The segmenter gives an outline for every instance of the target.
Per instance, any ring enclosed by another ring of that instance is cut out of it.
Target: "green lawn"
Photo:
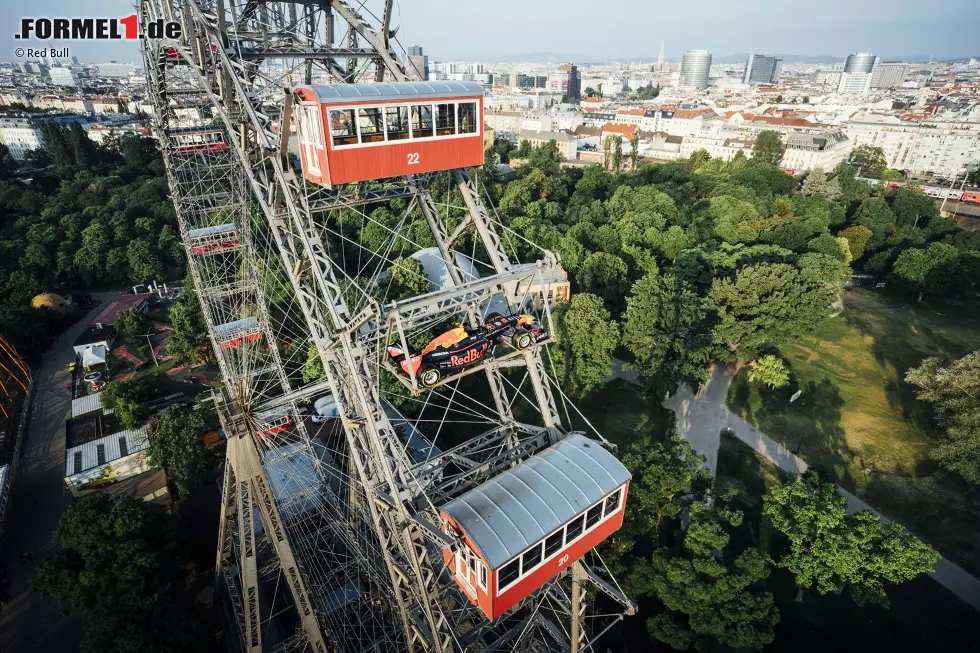
[[[888,587],[891,608],[857,607],[846,593],[821,596],[814,592],[807,592],[801,602],[796,601],[796,588],[792,573],[776,567],[767,582],[768,589],[773,592],[781,617],[776,629],[775,642],[765,650],[790,652],[861,651],[962,651],[977,650],[975,627],[976,613],[931,579],[922,576],[900,585]],[[740,491],[735,504],[745,512],[745,519],[733,538],[733,546],[739,549],[758,539],[758,546],[778,560],[780,541],[773,538],[767,522],[761,520],[762,497],[767,489],[783,476],[774,466],[736,438],[722,435],[715,482],[721,487],[734,486]]]
[[[948,556],[980,574],[980,501],[958,477],[939,470],[927,455],[938,434],[930,420],[931,408],[915,400],[913,390],[903,380],[906,371],[928,356],[943,354],[958,357],[980,346],[980,334],[975,317],[980,305],[924,305],[881,292],[856,288],[844,294],[845,314],[826,323],[813,335],[782,350],[794,373],[791,387],[777,391],[761,390],[740,374],[733,384],[727,399],[730,407],[816,467],[890,516],[906,524]],[[803,394],[792,405],[788,398],[799,389]]]

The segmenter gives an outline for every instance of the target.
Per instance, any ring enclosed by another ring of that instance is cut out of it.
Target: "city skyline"
[[[394,25],[399,25],[398,37],[403,47],[420,44],[432,60],[508,61],[526,55],[575,61],[656,60],[661,41],[666,41],[666,61],[677,62],[687,49],[706,49],[718,59],[751,52],[820,57],[843,57],[855,51],[873,51],[885,58],[933,57],[939,60],[967,58],[980,55],[972,27],[980,18],[980,4],[970,0],[943,0],[930,6],[934,20],[927,17],[907,18],[922,8],[909,0],[871,0],[858,6],[843,0],[826,0],[817,13],[804,6],[790,6],[771,0],[762,0],[754,6],[754,16],[765,16],[765,21],[749,20],[740,6],[714,1],[704,4],[695,18],[682,6],[655,7],[637,0],[624,0],[616,12],[588,12],[587,33],[583,32],[582,15],[590,8],[583,3],[579,12],[564,2],[558,12],[556,0],[548,0],[530,5],[513,0],[503,0],[493,6],[495,14],[520,16],[521,20],[509,22],[507,31],[475,29],[461,38],[459,24],[484,25],[485,7],[436,0],[414,7],[407,2],[396,4]],[[139,49],[134,42],[60,41],[57,45],[70,47],[70,53],[86,63],[139,60]],[[0,21],[9,28],[3,39],[5,58],[22,59],[13,54],[17,47],[52,45],[13,39],[14,27],[25,14],[23,7],[5,3],[0,9]],[[133,10],[125,0],[92,0],[84,9],[87,16],[123,16]],[[43,9],[30,15],[78,17],[77,3],[66,0],[44,0]],[[595,34],[609,34],[609,39],[597,39]],[[610,43],[606,46],[583,45],[598,42]]]

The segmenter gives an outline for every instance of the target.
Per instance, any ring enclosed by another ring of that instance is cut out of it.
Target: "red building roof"
[[[622,124],[607,122],[603,128],[603,133],[613,133],[621,135],[627,140],[633,137],[638,128],[638,126],[634,124]]]
[[[115,300],[99,313],[90,323],[90,325],[100,324],[105,325],[112,325],[115,323],[118,313],[123,310],[131,309],[140,307],[153,293],[141,293],[133,295],[124,295]]]

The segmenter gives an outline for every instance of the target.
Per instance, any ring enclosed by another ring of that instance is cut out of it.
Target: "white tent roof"
[[[89,346],[82,352],[82,366],[92,366],[106,363],[107,352],[104,344]]]

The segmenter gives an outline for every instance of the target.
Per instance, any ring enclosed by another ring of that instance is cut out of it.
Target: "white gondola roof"
[[[453,500],[442,508],[469,536],[491,568],[496,569],[567,523],[629,480],[630,474],[620,461],[598,443],[574,432],[558,443]]]
[[[252,316],[214,326],[214,332],[219,335],[228,332],[243,328],[250,328],[258,326],[258,321],[256,317]]]
[[[474,82],[464,81],[433,81],[428,82],[357,83],[353,84],[315,85],[306,87],[314,92],[321,104],[342,104],[353,102],[420,99],[482,96],[484,92],[482,86]]]
[[[219,225],[188,230],[188,236],[191,238],[201,237],[211,235],[223,233],[229,233],[237,231],[237,227],[233,222]]]

